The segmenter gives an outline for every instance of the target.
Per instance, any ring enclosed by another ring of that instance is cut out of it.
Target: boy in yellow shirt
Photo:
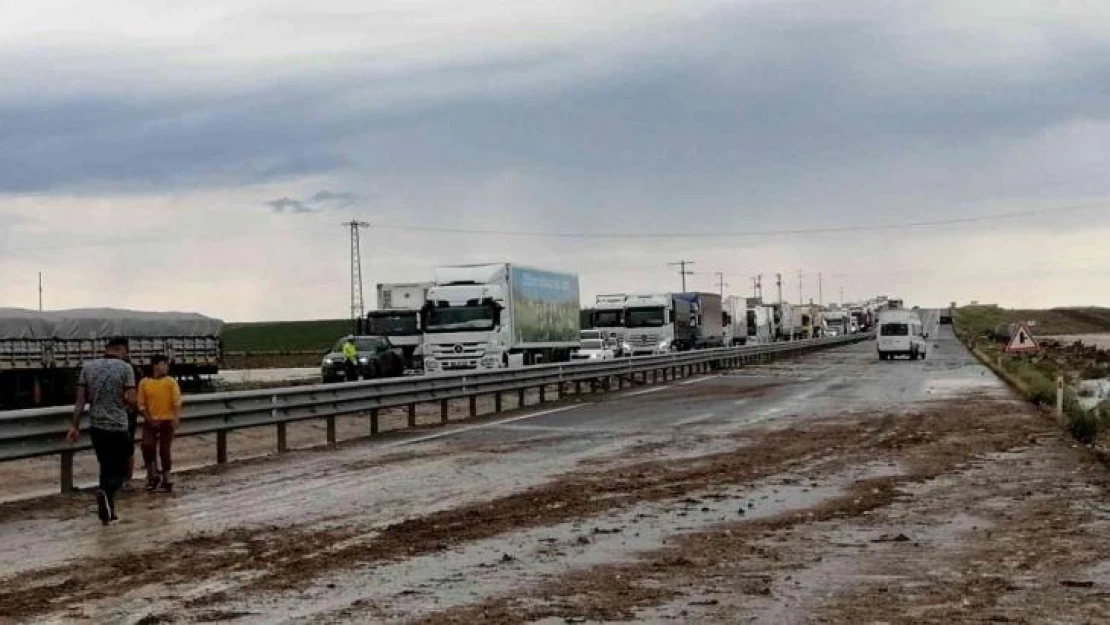
[[[172,483],[170,479],[172,464],[172,455],[171,450],[174,434],[178,426],[182,401],[180,389],[176,380],[169,376],[169,362],[165,356],[156,356],[152,358],[153,376],[143,379],[138,386],[137,401],[140,413],[144,419],[141,447],[148,474],[147,490],[152,492],[160,488],[166,492],[172,492]],[[161,464],[161,473],[158,472],[158,459]]]

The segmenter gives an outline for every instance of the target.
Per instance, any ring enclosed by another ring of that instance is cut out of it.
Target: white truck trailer
[[[537,364],[569,361],[573,350],[579,347],[580,335],[579,281],[577,275],[518,266],[508,263],[440,267],[436,271],[434,285],[428,289],[427,300],[422,313],[424,366],[427,373],[473,370],[488,370]]]
[[[737,296],[728,296],[722,303],[723,310],[724,342],[726,346],[740,346],[746,344],[748,339],[747,327],[747,306],[745,298]]]

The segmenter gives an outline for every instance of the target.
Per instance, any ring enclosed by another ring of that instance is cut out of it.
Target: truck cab
[[[655,294],[651,295],[631,295],[626,302],[625,319],[627,331],[624,342],[621,346],[622,354],[633,356],[663,354],[690,348],[693,336],[688,303],[669,294]]]
[[[423,311],[424,337],[423,353],[425,370],[430,373],[457,370],[496,369],[509,365],[504,348],[508,343],[506,334],[508,329],[502,322],[502,313],[505,303],[505,295],[499,285],[460,285],[434,286],[428,290],[428,300]]]
[[[627,294],[607,294],[597,296],[595,307],[590,310],[590,322],[591,328],[600,332],[607,344],[611,346],[617,356],[625,356],[622,347],[626,341],[627,328],[625,326]]]

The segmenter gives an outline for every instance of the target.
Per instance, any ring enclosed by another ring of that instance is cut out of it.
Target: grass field
[[[232,323],[226,325],[223,332],[224,352],[318,352],[322,353],[332,347],[338,339],[352,331],[352,321],[345,320],[329,320],[278,322]]]
[[[1083,308],[1059,308],[1044,310],[1027,310],[1005,309],[994,306],[967,306],[959,309],[960,324],[963,329],[978,336],[991,333],[1000,327],[1010,323],[1034,321],[1033,335],[1092,334],[1110,332],[1110,309],[1089,307]]]

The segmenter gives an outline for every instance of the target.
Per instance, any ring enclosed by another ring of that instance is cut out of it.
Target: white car
[[[906,356],[911,360],[924,359],[927,354],[927,343],[928,333],[924,332],[922,323],[917,313],[901,310],[884,312],[879,319],[877,335],[877,348],[880,360],[889,360],[902,355]]]
[[[606,346],[604,341],[597,339],[585,339],[580,342],[581,347],[571,356],[575,360],[610,360],[615,358],[615,351]]]

